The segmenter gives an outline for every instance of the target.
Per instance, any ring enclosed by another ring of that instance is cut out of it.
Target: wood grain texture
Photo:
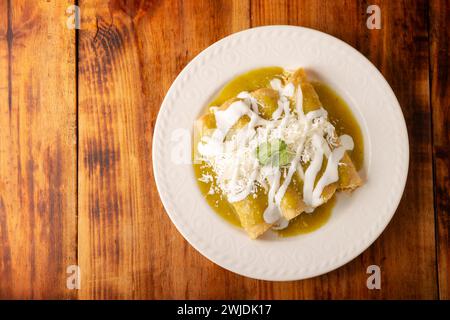
[[[449,126],[450,120],[450,79],[448,74],[450,69],[450,45],[449,47],[450,32],[448,26],[450,19],[450,5],[448,1],[438,0],[434,0],[430,2],[429,16],[431,48],[430,52],[431,88],[431,102],[433,114],[434,178],[435,176],[435,201],[437,218],[436,224],[438,247],[438,270],[440,299],[450,299],[450,208],[449,198],[450,192],[450,130]]]
[[[74,31],[66,28],[66,8],[74,1],[52,0],[35,2],[0,0],[0,298],[161,299],[333,299],[450,298],[449,269],[450,260],[449,211],[449,133],[448,32],[449,8],[445,0],[392,1],[272,0],[79,0],[82,21],[77,42]],[[154,125],[162,100],[175,77],[192,58],[212,43],[233,33],[256,25],[287,24],[311,27],[338,37],[358,49],[381,71],[397,95],[407,123],[410,142],[410,171],[403,199],[390,225],[370,248],[344,267],[325,275],[308,280],[282,283],[253,280],[222,269],[195,251],[176,230],[164,210],[154,183],[151,154]],[[81,291],[66,290],[66,266],[78,263],[81,267]],[[375,3],[381,7],[382,30],[366,29],[367,7]],[[368,290],[366,268],[373,264],[380,265],[382,274],[382,290]],[[76,48],[78,52],[78,92],[76,88]]]
[[[66,267],[76,263],[76,144],[75,123],[76,119],[75,90],[75,32],[66,28],[65,9],[72,3],[67,1],[25,2],[6,0],[0,2],[0,298],[73,298],[77,293],[66,289]]]

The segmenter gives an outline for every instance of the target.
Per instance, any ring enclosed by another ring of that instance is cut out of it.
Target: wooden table
[[[284,299],[395,298],[450,299],[449,137],[450,91],[449,73],[450,5],[446,0],[418,1],[315,1],[199,0],[105,1],[81,0],[76,3],[81,11],[81,30],[71,29],[67,8],[74,2],[63,0],[32,1],[2,0],[0,4],[0,298],[112,299],[121,298],[223,298]],[[152,134],[162,99],[175,77],[189,61],[203,49],[226,35],[255,26],[271,24],[301,25],[324,31],[351,44],[375,64],[391,85],[399,100],[407,123],[410,142],[410,170],[403,198],[393,219],[380,238],[366,251],[347,265],[326,275],[303,281],[278,283],[248,279],[222,269],[199,254],[179,234],[165,213],[155,186],[152,169]],[[381,8],[381,30],[368,30],[366,7],[375,3]],[[366,268],[374,264],[381,266],[381,290],[368,290]],[[66,287],[69,265],[80,265],[81,290],[71,290]]]

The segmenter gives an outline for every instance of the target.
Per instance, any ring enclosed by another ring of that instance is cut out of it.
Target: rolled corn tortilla
[[[328,186],[323,190],[322,196],[325,202],[329,200],[336,190],[342,190],[351,191],[362,185],[362,180],[357,171],[355,166],[347,152],[346,152],[341,160],[338,170],[339,174],[339,181]],[[300,68],[288,76],[288,81],[293,83],[296,89],[298,85],[300,85],[303,93],[303,109],[305,114],[311,111],[319,109],[321,107],[327,109],[321,103],[318,95],[311,83],[308,81],[307,76],[303,68]]]
[[[244,229],[251,239],[255,239],[268,230],[271,226],[271,224],[266,223],[263,218],[263,214],[267,206],[267,193],[259,192],[255,198],[251,195],[240,201],[231,203],[230,204],[238,218],[243,229]],[[195,147],[201,139],[201,137],[211,135],[216,126],[215,118],[213,113],[209,112],[198,119],[195,125],[194,139]],[[238,129],[244,127],[249,121],[248,117],[244,116],[233,126],[233,129]],[[220,110],[224,110],[230,106],[236,99],[232,98],[223,103],[219,108]]]

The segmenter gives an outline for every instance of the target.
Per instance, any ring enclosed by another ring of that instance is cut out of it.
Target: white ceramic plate
[[[267,280],[294,280],[307,278],[326,273],[343,265],[362,253],[383,231],[391,219],[400,201],[406,180],[409,161],[409,149],[406,125],[398,102],[392,90],[381,74],[364,56],[347,44],[329,35],[307,28],[288,26],[268,26],[246,30],[227,37],[208,47],[190,62],[174,81],[163,102],[157,119],[153,141],[153,163],[155,179],[164,206],[174,224],[191,245],[213,262],[229,270],[248,277]],[[340,195],[329,222],[315,232],[288,238],[280,238],[270,235],[258,240],[252,240],[241,230],[231,225],[215,214],[203,198],[197,186],[191,164],[191,135],[194,122],[206,105],[225,83],[242,73],[262,66],[280,66],[287,69],[306,68],[310,76],[326,83],[339,93],[350,106],[363,131],[365,147],[365,163],[362,174],[367,182],[350,196]]]

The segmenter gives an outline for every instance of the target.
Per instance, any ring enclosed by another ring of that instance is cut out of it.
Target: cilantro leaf
[[[273,167],[278,167],[286,165],[290,162],[291,158],[290,152],[288,150],[287,145],[282,139],[277,139],[270,142],[269,141],[262,143],[258,146],[256,151],[257,153],[257,157],[261,165],[265,166],[270,165]]]

